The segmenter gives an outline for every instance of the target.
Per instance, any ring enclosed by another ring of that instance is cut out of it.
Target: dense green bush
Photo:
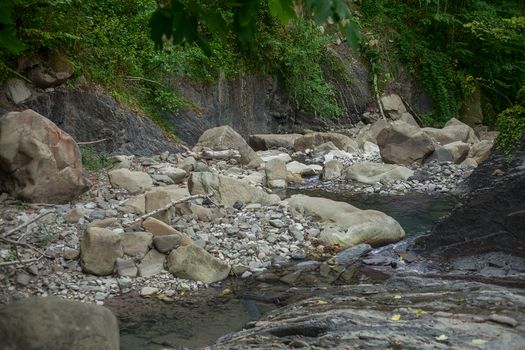
[[[485,122],[490,124],[502,110],[512,106],[512,100],[525,78],[525,39],[525,8],[523,1],[507,0],[474,0],[458,1],[436,0],[364,0],[360,8],[364,15],[364,31],[376,33],[375,37],[383,41],[382,50],[384,65],[388,66],[392,56],[396,56],[398,64],[403,64],[411,73],[415,75],[432,97],[435,109],[434,113],[426,118],[427,123],[439,126],[458,113],[458,108],[475,86],[482,91]],[[391,64],[385,70],[396,70],[397,66]]]

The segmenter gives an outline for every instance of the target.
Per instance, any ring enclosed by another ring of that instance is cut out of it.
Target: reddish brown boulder
[[[65,202],[73,199],[88,189],[90,185],[89,181],[83,176],[81,158],[79,147],[71,136],[60,129],[54,123],[32,110],[26,110],[22,112],[10,112],[0,118],[0,189],[8,192],[15,196],[29,201],[53,203]]]

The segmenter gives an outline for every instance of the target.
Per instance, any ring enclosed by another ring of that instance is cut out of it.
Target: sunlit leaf
[[[26,49],[25,45],[22,41],[17,38],[16,34],[16,30],[12,27],[6,27],[0,30],[0,48],[3,48],[12,53],[16,54]]]
[[[390,320],[395,321],[399,321],[401,319],[401,315],[399,314],[394,314],[390,319]]]
[[[448,340],[449,339],[448,336],[447,336],[443,334],[440,335],[434,338],[438,341],[443,342]]]
[[[482,339],[474,339],[470,342],[474,345],[483,345],[487,343],[489,341]]]
[[[276,17],[282,22],[286,24],[291,19],[295,18],[296,16],[294,8],[294,4],[293,0],[268,0],[268,4],[271,14]]]

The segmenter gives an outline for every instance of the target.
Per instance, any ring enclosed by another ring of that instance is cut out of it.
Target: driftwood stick
[[[229,149],[231,150],[216,151],[206,150],[201,151],[197,156],[198,158],[205,159],[225,159],[240,158],[241,156],[238,150]]]
[[[400,96],[401,100],[408,109],[411,114],[412,114],[419,124],[421,127],[423,124],[422,120],[421,118],[411,106],[402,96]]]
[[[196,199],[201,198],[209,198],[213,196],[213,194],[201,194],[197,195],[194,195],[185,197],[179,200],[173,201],[169,203],[163,207],[160,208],[145,214],[139,217],[130,223],[125,226],[131,226],[137,223],[142,221],[147,218],[164,211],[167,210],[173,206],[182,203]]]
[[[380,113],[383,119],[386,120],[386,118],[384,112],[382,103],[380,99],[378,88],[377,79],[377,74],[374,74],[373,81],[376,98],[377,103],[379,107]]]
[[[8,237],[11,235],[24,228],[36,221],[49,214],[55,212],[53,211],[48,211],[46,212],[41,214],[36,217],[17,227],[9,231],[3,235],[4,237]]]
[[[44,256],[39,256],[41,257],[24,260],[17,260],[4,262],[0,262],[0,267],[4,267],[14,265],[21,264],[25,264],[38,261]]]
[[[43,252],[39,249],[32,245],[32,244],[24,242],[16,241],[0,236],[0,241],[2,241],[4,242],[15,246],[15,248],[18,246],[23,246],[28,248],[36,252],[42,256],[48,258],[52,258],[48,256]]]
[[[102,139],[93,141],[83,142],[77,142],[78,145],[87,145],[99,143],[109,140],[106,138]]]

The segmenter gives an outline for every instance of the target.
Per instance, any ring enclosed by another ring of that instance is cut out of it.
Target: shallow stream
[[[223,282],[220,287],[200,291],[184,296],[177,296],[173,302],[162,301],[156,298],[147,299],[136,296],[124,296],[108,300],[107,306],[115,312],[120,321],[122,350],[153,350],[169,348],[174,349],[186,349],[199,348],[211,345],[219,338],[225,334],[243,329],[247,323],[258,319],[279,306],[278,298],[271,296],[283,293],[290,287],[280,282],[271,283],[250,282],[231,279]],[[448,213],[457,203],[457,198],[450,196],[433,196],[418,194],[398,196],[360,195],[350,195],[343,193],[330,193],[317,190],[290,190],[287,195],[300,194],[329,198],[335,200],[347,202],[361,209],[373,209],[381,211],[396,219],[410,236],[421,234],[429,230],[438,219]],[[236,295],[223,295],[225,289],[234,290]],[[293,299],[301,299],[300,295]]]

